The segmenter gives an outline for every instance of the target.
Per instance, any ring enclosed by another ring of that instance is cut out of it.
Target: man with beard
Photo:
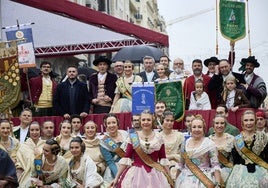
[[[44,140],[53,139],[54,137],[54,132],[55,126],[54,122],[50,120],[47,120],[43,122],[42,129],[42,139]]]
[[[159,78],[158,74],[157,73],[154,69],[155,65],[155,61],[153,57],[149,56],[145,56],[143,59],[143,63],[145,71],[143,71],[139,74],[143,80],[143,82],[153,82],[158,78]]]
[[[244,84],[246,83],[242,74],[236,73],[231,71],[231,66],[228,60],[226,59],[221,59],[219,63],[219,74],[214,74],[208,84],[208,88],[210,92],[210,97],[212,96],[216,96],[216,102],[215,99],[211,100],[211,104],[213,109],[215,109],[215,106],[219,105],[221,102],[221,94],[223,91],[223,84],[225,80],[228,75],[233,75],[236,79],[236,88],[244,90],[244,86],[240,84]]]
[[[89,112],[90,105],[89,100],[89,95],[88,91],[87,86],[86,84],[81,82],[77,79],[78,71],[77,67],[73,66],[69,66],[67,70],[67,74],[68,78],[66,81],[61,83],[57,86],[55,94],[53,100],[53,104],[55,108],[57,113],[62,116],[66,119],[68,119],[74,114],[78,114],[82,117],[86,117]]]
[[[176,58],[173,62],[173,71],[174,72],[170,73],[169,78],[171,80],[177,81],[179,80],[184,81],[186,77],[187,78],[190,74],[190,72],[184,69],[184,61],[180,58]]]
[[[192,69],[193,75],[192,75],[185,80],[184,87],[183,87],[185,99],[186,100],[185,106],[186,104],[185,109],[188,110],[189,108],[191,92],[195,90],[195,82],[200,79],[203,81],[204,85],[204,91],[208,93],[209,95],[209,92],[207,86],[209,82],[210,78],[209,76],[202,73],[203,66],[202,63],[203,62],[199,59],[194,59],[192,63]]]
[[[29,98],[29,102],[31,100],[34,106],[33,115],[36,116],[53,116],[54,114],[53,101],[53,95],[55,92],[57,86],[57,82],[55,80],[55,75],[52,71],[52,65],[51,63],[47,61],[43,61],[40,65],[40,71],[41,71],[39,76],[33,77],[29,80],[29,85],[28,87],[26,82],[21,84],[26,85],[22,87],[24,88],[28,88],[30,92]],[[24,68],[23,71],[22,77],[23,82],[26,81],[26,77],[28,76],[28,68]]]
[[[240,63],[241,65],[240,69],[238,70],[242,70],[244,73],[244,78],[246,82],[245,84],[241,84],[245,87],[246,92],[245,94],[248,99],[250,102],[251,107],[256,109],[260,107],[267,95],[266,85],[263,79],[259,76],[254,73],[254,69],[259,67],[260,65],[255,57],[256,56],[250,56],[247,58],[243,58]]]

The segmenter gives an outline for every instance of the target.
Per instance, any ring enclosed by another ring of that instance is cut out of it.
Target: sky
[[[224,58],[228,58],[228,53],[230,49],[230,43],[227,39],[223,38],[220,32],[218,32],[219,48],[219,54],[216,55],[216,9],[215,11],[216,4],[216,0],[158,0],[158,6],[159,12],[164,18],[166,22],[179,18],[187,17],[188,18],[167,26],[167,33],[169,36],[169,54],[171,61],[178,57],[182,58],[185,62],[186,68],[191,70],[191,64],[192,60],[197,58],[203,60],[204,60],[212,56],[216,56],[220,59]],[[250,40],[252,55],[254,55],[260,64],[260,68],[255,68],[255,73],[261,76],[265,81],[268,87],[268,24],[266,23],[268,18],[268,13],[267,9],[268,5],[268,0],[248,0],[249,14],[249,25],[246,29],[247,33],[249,28],[250,34],[243,39],[236,42],[235,47],[236,57],[233,69],[234,72],[238,72],[238,68],[240,67],[240,62],[242,58],[247,58],[249,55],[249,37],[250,35]],[[198,16],[188,16],[194,14]],[[206,13],[200,13],[208,10]]]

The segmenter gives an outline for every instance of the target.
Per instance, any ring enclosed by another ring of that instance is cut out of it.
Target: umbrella
[[[134,63],[138,63],[142,62],[143,57],[147,56],[151,56],[156,60],[154,61],[159,61],[160,57],[165,54],[159,49],[151,46],[143,45],[137,45],[135,46],[131,46],[125,47],[121,49],[116,53],[112,59],[113,62],[118,61],[122,61],[129,60],[133,62]]]
[[[95,69],[83,66],[84,67],[78,67],[78,74],[84,74],[87,78],[88,80],[89,78],[92,74],[97,72]]]

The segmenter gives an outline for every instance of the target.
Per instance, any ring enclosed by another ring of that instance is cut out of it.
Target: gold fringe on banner
[[[19,72],[18,53],[17,42],[22,40],[14,40],[10,41],[0,42],[0,113],[4,113],[8,110],[14,108],[18,103],[20,99],[20,76]]]

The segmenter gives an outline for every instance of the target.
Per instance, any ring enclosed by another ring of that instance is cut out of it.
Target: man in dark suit
[[[142,76],[143,82],[154,82],[154,80],[155,80],[159,77],[155,70],[154,69],[155,65],[155,61],[153,57],[149,56],[145,56],[143,59],[143,63],[145,71],[141,72],[140,74],[141,78]]]
[[[20,141],[20,143],[24,143],[29,137],[29,126],[32,121],[32,111],[30,109],[26,108],[24,109],[23,109],[19,117],[20,121],[20,125],[13,128],[13,131],[14,137]]]
[[[219,74],[217,75],[218,74],[213,75],[208,84],[208,88],[210,92],[215,92],[217,100],[217,105],[219,105],[221,100],[221,94],[223,90],[223,83],[228,75],[233,75],[236,79],[236,85],[238,89],[242,89],[244,91],[245,89],[243,85],[241,84],[245,84],[244,76],[242,74],[236,73],[231,71],[231,66],[228,60],[226,59],[222,59],[219,63]]]
[[[104,56],[100,56],[100,57],[94,60],[93,64],[98,67],[98,71],[97,74],[92,74],[89,80],[89,99],[90,101],[93,105],[93,113],[109,113],[112,105],[115,94],[115,92],[117,77],[116,75],[109,72],[108,71],[112,62],[111,61],[111,60]]]
[[[67,70],[67,74],[68,78],[66,81],[61,83],[57,86],[55,94],[53,100],[53,104],[58,115],[64,116],[64,118],[69,119],[73,114],[77,114],[81,116],[81,117],[85,117],[89,113],[90,105],[89,99],[88,97],[89,93],[88,92],[87,86],[86,84],[81,82],[77,79],[78,71],[76,67],[74,66],[69,66]]]

